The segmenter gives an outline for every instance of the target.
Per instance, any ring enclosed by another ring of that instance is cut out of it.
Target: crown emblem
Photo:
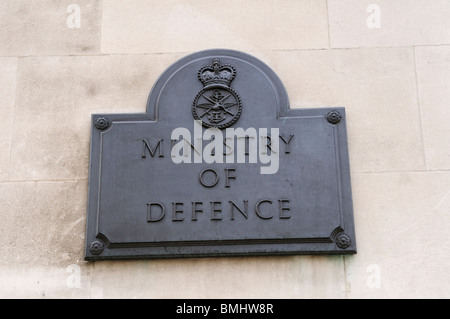
[[[236,75],[236,69],[230,65],[221,65],[219,58],[213,58],[213,64],[202,67],[198,72],[198,78],[204,87],[197,95],[194,100],[192,110],[194,119],[202,121],[203,127],[212,128],[224,129],[236,123],[240,117],[242,112],[242,107],[240,97],[230,86]]]
[[[236,75],[236,69],[230,65],[220,65],[220,59],[215,58],[212,65],[205,66],[199,70],[198,75],[199,80],[201,81],[205,88],[215,86],[230,87],[231,82],[232,82]]]

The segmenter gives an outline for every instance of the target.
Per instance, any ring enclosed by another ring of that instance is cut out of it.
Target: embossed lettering
[[[224,219],[234,221],[239,214],[244,216],[236,219],[245,220],[249,220],[249,200],[236,201],[230,200],[225,202],[219,201],[210,201],[210,214],[209,219],[212,221],[223,221]],[[270,220],[276,217],[281,220],[292,219],[291,213],[290,200],[286,199],[278,199],[278,216],[276,216],[275,200],[263,199],[253,204],[255,214],[261,219],[266,220]],[[158,202],[151,202],[147,204],[147,223],[154,223],[162,221],[166,216],[164,203]],[[205,220],[206,216],[201,216],[205,211],[204,202],[200,201],[189,202],[192,208],[190,220],[194,222]],[[178,222],[189,221],[184,216],[185,211],[183,202],[172,202],[172,222]],[[226,215],[224,215],[224,204],[229,205],[226,210]]]
[[[260,211],[260,208],[261,204],[266,203],[272,204],[272,201],[270,200],[262,200],[257,203],[255,209],[256,215],[262,219],[268,220],[266,219],[271,219],[273,218],[273,214],[272,216],[267,216],[267,217],[262,215]]]
[[[211,188],[217,185],[217,184],[219,180],[218,173],[214,170],[210,169],[206,169],[200,173],[199,180],[200,182],[204,187]],[[204,180],[204,176],[206,172],[211,172],[213,173],[215,177],[213,181],[211,182],[210,180],[207,184]]]
[[[230,164],[234,163],[243,164],[248,163],[255,164],[259,163],[268,165],[260,167],[260,174],[265,175],[272,175],[277,173],[279,169],[280,143],[279,136],[285,145],[284,153],[290,154],[290,143],[294,135],[280,135],[280,128],[261,128],[258,130],[254,128],[227,128],[225,132],[216,127],[209,127],[202,134],[202,122],[197,120],[194,123],[194,133],[192,137],[190,129],[180,127],[173,130],[171,136],[172,147],[171,152],[172,161],[176,164],[187,163],[196,163],[219,164],[226,163]],[[143,158],[148,150],[154,155],[158,149],[153,150],[148,142],[144,142],[143,153]],[[160,153],[162,149],[162,142],[161,140]],[[192,159],[192,152],[194,155]]]
[[[251,155],[250,154],[250,149],[249,151],[250,145],[250,138],[251,137],[247,136],[245,138],[245,153],[243,153],[247,156]]]
[[[142,154],[142,158],[146,158],[147,150],[148,150],[152,158],[153,157],[154,157],[157,151],[159,150],[159,156],[160,158],[164,157],[163,149],[162,144],[164,140],[165,139],[160,139],[157,144],[154,150],[153,151],[149,143],[146,139],[143,139],[143,145]]]
[[[211,202],[211,220],[222,220],[223,216],[217,216],[222,213],[222,203],[220,202]]]
[[[223,143],[225,147],[225,149],[223,153],[224,157],[225,155],[227,159],[229,157],[227,156],[233,155],[233,151],[234,143],[231,145],[230,145],[226,142],[229,140],[233,142],[234,142],[234,140],[228,137],[226,138],[225,138]],[[228,149],[228,153],[227,151],[226,149]],[[228,160],[227,161],[228,163]]]
[[[202,206],[203,204],[203,202],[192,202],[192,221],[197,221],[197,213],[203,213],[203,209],[200,207],[196,207],[198,206]]]
[[[269,149],[271,151],[273,151],[271,147],[272,141],[271,136],[260,136],[261,142],[261,154],[266,155],[270,154],[269,153]],[[265,139],[265,143],[264,141]]]
[[[285,135],[280,135],[281,140],[285,143],[285,153],[288,154],[290,153],[290,143],[292,139],[295,136],[293,135],[289,135],[289,137],[287,139],[283,136]]]
[[[234,208],[235,208],[246,218],[244,219],[248,219],[248,200],[244,200],[244,210],[242,210],[232,201],[230,201],[231,207],[231,220],[234,220]]]
[[[289,200],[281,199],[283,200],[279,200],[279,218],[282,219],[290,219],[291,217],[288,213],[284,213],[290,211],[290,206],[286,206],[291,203],[290,202]]]
[[[248,163],[257,163],[258,154],[257,141],[257,132],[255,128],[249,128],[245,130],[242,128],[226,128],[226,137],[230,139],[230,141],[234,141],[235,136],[237,141],[236,163],[246,163],[246,156],[248,156]],[[231,158],[227,158],[227,163],[234,163],[234,159],[230,157]],[[233,147],[234,149],[234,142]]]
[[[236,175],[230,175],[230,172],[234,172],[235,174],[236,170],[237,169],[233,168],[231,169],[225,169],[226,184],[225,186],[226,188],[230,188],[231,187],[229,181],[231,179],[236,180]]]
[[[147,203],[147,222],[158,222],[162,220],[165,216],[165,209],[163,204],[159,203]],[[159,207],[160,210],[159,217],[155,218],[152,218],[152,207],[156,207],[155,206]]]
[[[184,213],[183,206],[185,204],[181,203],[172,203],[173,207],[172,217],[172,221],[177,222],[182,221],[184,220],[184,216],[183,218],[178,218],[177,215],[181,215]],[[181,206],[180,208],[178,207]]]

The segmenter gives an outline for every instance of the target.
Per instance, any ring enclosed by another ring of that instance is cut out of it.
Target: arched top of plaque
[[[195,53],[182,58],[167,69],[158,79],[152,89],[147,102],[147,113],[150,118],[156,120],[176,120],[176,114],[183,114],[182,118],[186,119],[186,110],[187,108],[191,119],[202,120],[204,127],[215,127],[221,129],[232,126],[237,122],[245,120],[245,116],[257,117],[265,114],[271,117],[282,117],[289,110],[289,99],[285,88],[281,81],[274,71],[262,61],[248,54],[238,51],[223,49],[213,49]]]

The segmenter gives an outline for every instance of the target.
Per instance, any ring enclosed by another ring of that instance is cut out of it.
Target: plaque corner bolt
[[[346,249],[351,246],[352,242],[350,237],[346,234],[344,233],[342,233],[337,236],[335,241],[337,246],[342,249]]]
[[[104,117],[99,117],[95,122],[95,127],[100,130],[106,130],[110,125],[110,123],[108,119]]]
[[[330,111],[327,115],[326,118],[329,123],[335,125],[341,122],[342,118],[342,117],[341,113],[335,110],[334,111]]]
[[[104,251],[105,245],[101,242],[97,240],[97,241],[92,242],[89,247],[89,252],[94,255],[99,255]]]

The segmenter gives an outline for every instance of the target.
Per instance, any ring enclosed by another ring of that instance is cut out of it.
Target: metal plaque
[[[346,129],[346,116],[344,108],[290,109],[286,90],[277,75],[261,61],[245,53],[227,50],[208,50],[189,55],[168,68],[157,81],[149,96],[146,114],[92,114],[92,130],[85,260],[144,258],[312,254],[355,254],[356,250]]]

